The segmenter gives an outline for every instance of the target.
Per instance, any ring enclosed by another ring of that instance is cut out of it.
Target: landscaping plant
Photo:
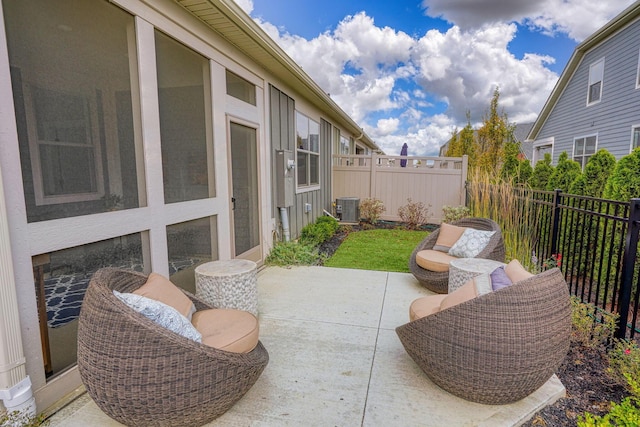
[[[380,199],[374,198],[366,198],[361,200],[359,205],[360,217],[366,222],[372,224],[376,224],[380,218],[380,217],[386,210],[384,203]]]
[[[414,230],[419,229],[422,225],[426,224],[431,215],[429,209],[431,205],[426,206],[421,202],[413,202],[411,198],[407,198],[407,204],[398,208],[398,215],[407,229]]]
[[[442,209],[443,213],[443,217],[442,222],[449,223],[465,218],[469,217],[471,212],[469,208],[465,206],[452,206],[444,205]]]

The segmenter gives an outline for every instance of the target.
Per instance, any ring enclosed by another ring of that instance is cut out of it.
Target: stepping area
[[[513,404],[496,406],[468,402],[444,391],[430,381],[404,350],[395,332],[396,327],[407,322],[409,306],[414,299],[432,293],[421,286],[411,274],[318,267],[298,267],[290,268],[268,267],[258,273],[258,305],[260,329],[260,339],[269,352],[270,360],[262,375],[250,391],[229,411],[208,425],[213,426],[282,426],[286,425],[341,426],[444,426],[517,426],[531,418],[534,413],[565,395],[564,387],[555,376],[530,396]],[[121,425],[102,413],[87,395],[83,395],[49,419],[52,427],[117,426]]]

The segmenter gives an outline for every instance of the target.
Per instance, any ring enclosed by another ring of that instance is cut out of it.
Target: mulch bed
[[[578,417],[586,412],[596,415],[603,415],[609,411],[611,401],[619,403],[629,394],[623,385],[611,379],[605,372],[608,365],[605,348],[587,348],[577,343],[572,342],[568,355],[556,373],[566,390],[566,397],[562,398],[538,412],[527,422],[523,426],[527,427],[552,426],[577,426]],[[367,225],[356,225],[345,227],[329,240],[321,245],[319,250],[329,257],[334,253],[349,233],[369,228],[393,228],[400,227],[398,223],[380,222],[374,227]],[[426,229],[434,229],[433,225]]]

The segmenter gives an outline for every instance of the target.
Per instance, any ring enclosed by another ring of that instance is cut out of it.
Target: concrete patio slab
[[[270,362],[256,384],[232,409],[208,425],[213,426],[428,426],[517,426],[529,419],[536,411],[564,396],[564,387],[555,376],[529,397],[510,405],[493,406],[467,402],[444,391],[431,382],[405,352],[394,329],[408,320],[408,306],[413,299],[430,294],[409,274],[315,267],[276,268],[270,266],[258,273],[260,336],[270,355]],[[52,427],[113,426],[120,425],[101,412],[88,396],[84,395],[49,419]]]

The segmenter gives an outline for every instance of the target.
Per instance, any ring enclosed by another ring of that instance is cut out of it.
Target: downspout
[[[36,416],[36,406],[29,377],[26,373],[25,359],[23,351],[13,263],[2,174],[0,169],[0,311],[2,315],[0,319],[0,398],[8,413],[19,411],[19,418],[29,418]],[[14,424],[15,426],[22,425],[18,419]]]
[[[280,207],[281,219],[283,230],[283,234],[285,242],[289,242],[290,240],[290,235],[289,222],[287,208],[285,207]]]

